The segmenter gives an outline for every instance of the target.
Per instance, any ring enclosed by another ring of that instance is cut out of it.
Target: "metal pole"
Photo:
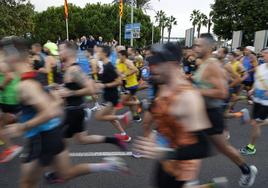
[[[68,23],[68,18],[66,18],[66,31],[67,37],[67,41],[69,41],[69,36]]]
[[[131,0],[131,47],[133,47],[133,25],[134,11],[134,0]]]
[[[154,24],[152,22],[152,46],[154,43]]]
[[[119,26],[119,44],[121,47],[121,40],[122,42],[121,38],[122,32],[121,28],[122,24],[122,18],[120,15]]]

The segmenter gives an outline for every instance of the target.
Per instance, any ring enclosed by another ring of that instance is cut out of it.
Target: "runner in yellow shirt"
[[[125,87],[128,92],[127,94],[122,97],[122,104],[129,107],[133,115],[133,120],[139,122],[141,121],[141,117],[139,115],[137,111],[138,106],[140,102],[135,95],[138,89],[138,85],[139,85],[137,78],[138,69],[134,66],[133,62],[128,59],[128,55],[126,50],[122,50],[118,52],[118,55],[119,59],[116,66],[118,71],[120,75],[125,81]]]

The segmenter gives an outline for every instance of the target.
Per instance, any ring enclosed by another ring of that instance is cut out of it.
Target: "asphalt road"
[[[154,165],[154,161],[143,159],[136,159],[132,157],[126,156],[124,158],[130,166],[132,174],[129,176],[119,174],[111,173],[92,174],[77,178],[61,185],[48,185],[42,180],[40,180],[40,188],[119,188],[153,188],[152,183]],[[238,188],[238,181],[241,174],[239,169],[229,159],[222,155],[220,154],[203,161],[200,177],[200,182],[207,182],[215,177],[220,177],[224,176],[228,178],[230,184],[229,188]],[[245,157],[249,164],[255,164],[259,171],[254,188],[268,188],[268,182],[267,174],[268,170],[268,150],[267,146],[268,140],[268,128],[263,127],[262,138],[258,140],[257,147],[257,153],[255,156]],[[0,164],[0,188],[17,188],[20,172],[19,167],[20,163],[18,157],[9,163],[5,164]],[[250,131],[250,126],[241,126],[239,120],[231,119],[226,122],[230,130],[231,136],[230,141],[237,149],[247,144]],[[120,151],[115,146],[106,144],[90,145],[78,145],[71,142],[70,149],[71,153],[84,152],[99,152]],[[99,134],[109,136],[113,135],[116,132],[110,123],[96,122],[93,117],[87,128],[90,134]],[[94,156],[95,157],[72,157],[72,162],[75,164],[85,162],[85,163],[100,162],[103,158]],[[134,138],[142,133],[141,125],[133,123],[127,130],[128,134]],[[240,109],[246,106],[244,103],[241,103],[235,108]],[[20,142],[19,138],[16,142]]]

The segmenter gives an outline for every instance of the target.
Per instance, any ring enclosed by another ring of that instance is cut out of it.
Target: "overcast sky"
[[[191,28],[191,22],[189,21],[191,12],[195,9],[199,10],[207,15],[209,14],[210,10],[210,5],[215,1],[213,0],[159,0],[152,0],[151,2],[151,6],[155,11],[162,10],[169,16],[173,15],[177,19],[178,23],[178,25],[173,27],[174,28],[171,35],[173,37],[184,37],[185,35],[185,30]],[[59,6],[64,4],[64,0],[30,0],[33,5],[34,3],[36,11],[41,11],[46,10],[47,7],[52,6]],[[77,5],[81,7],[83,7],[88,3],[94,3],[98,2],[105,3],[110,3],[113,1],[111,0],[68,0],[68,3],[72,3]],[[147,15],[148,13],[153,19],[155,14],[154,11],[147,11]],[[203,27],[202,31],[206,31],[205,27],[204,29]],[[167,36],[167,31],[166,34]]]

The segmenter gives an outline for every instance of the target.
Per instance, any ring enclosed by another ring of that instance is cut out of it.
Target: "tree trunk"
[[[193,25],[193,35],[195,39],[195,31],[196,27],[197,26]]]
[[[198,37],[199,39],[200,35],[201,26],[198,26],[197,30],[198,34]]]
[[[168,28],[168,42],[170,42],[171,31],[171,27],[169,30]]]
[[[161,39],[162,37],[162,41],[161,41],[163,45],[164,39],[164,27],[162,25],[162,32],[161,37],[162,35]]]
[[[208,33],[210,33],[211,27],[211,20],[209,20],[208,25]]]

